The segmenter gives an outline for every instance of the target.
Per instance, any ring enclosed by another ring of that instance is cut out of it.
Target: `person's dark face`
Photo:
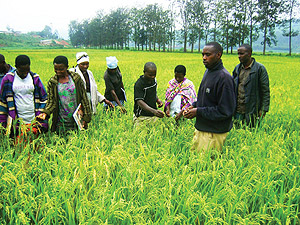
[[[109,74],[113,75],[114,74],[117,72],[117,68],[113,69],[111,69],[107,68]]]
[[[203,64],[204,64],[206,68],[210,69],[214,67],[220,59],[222,54],[220,52],[216,52],[216,51],[214,47],[209,45],[204,47],[202,52],[203,60]]]
[[[243,65],[248,66],[251,62],[251,52],[248,52],[246,48],[244,47],[239,47],[238,50],[238,56],[239,60]]]
[[[6,65],[5,61],[1,62],[0,63],[0,73],[4,73],[3,74],[7,73]]]
[[[67,76],[68,73],[67,72],[68,67],[66,65],[62,64],[58,64],[54,63],[54,70],[57,76],[61,77],[62,76]]]
[[[149,68],[145,71],[144,72],[144,78],[148,81],[153,81],[156,77],[156,70],[157,72],[156,68]]]
[[[82,72],[86,72],[89,67],[89,62],[83,62],[79,64],[78,65],[79,68]]]
[[[17,73],[21,79],[22,79],[26,78],[28,74],[30,71],[30,65],[28,64],[26,65],[19,66],[15,69],[17,69]]]
[[[182,73],[175,72],[175,78],[178,83],[182,82],[184,79],[185,75]]]

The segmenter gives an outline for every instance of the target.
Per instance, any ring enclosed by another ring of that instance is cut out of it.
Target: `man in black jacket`
[[[238,48],[238,55],[240,63],[235,68],[233,72],[233,76],[235,84],[235,88],[237,96],[237,106],[236,111],[234,116],[238,124],[241,122],[251,127],[255,127],[258,121],[265,116],[266,112],[269,110],[270,98],[269,79],[267,71],[263,65],[255,61],[255,59],[251,57],[252,53],[252,49],[250,45],[244,44]]]
[[[198,91],[197,101],[193,103],[193,106],[189,107],[184,113],[184,117],[190,119],[196,117],[195,130],[192,149],[203,152],[207,149],[215,148],[216,149],[221,150],[227,136],[232,127],[232,117],[236,107],[236,103],[233,79],[228,71],[224,67],[221,58],[224,49],[216,42],[210,42],[205,45],[202,52],[203,58],[203,63],[207,69],[204,74],[203,78]]]

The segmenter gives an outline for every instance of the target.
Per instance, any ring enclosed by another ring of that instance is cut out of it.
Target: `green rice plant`
[[[128,100],[126,104],[127,114],[121,115],[117,112],[108,113],[104,112],[101,105],[98,106],[98,114],[94,116],[88,130],[70,133],[66,138],[50,133],[42,135],[32,142],[17,149],[1,132],[0,151],[0,224],[292,224],[300,224],[299,200],[300,196],[300,162],[299,88],[298,77],[300,73],[299,58],[293,57],[255,55],[256,60],[264,64],[269,72],[271,93],[271,107],[259,128],[254,129],[234,127],[229,134],[222,153],[212,152],[202,155],[190,150],[194,129],[194,120],[184,120],[177,124],[170,118],[164,118],[145,127],[134,128],[132,123],[133,109],[133,87],[135,82],[143,72],[143,65],[150,60],[157,64],[158,97],[163,100],[167,82],[173,77],[175,65],[182,64],[187,67],[187,76],[198,88],[205,70],[200,54],[119,51],[83,49],[52,50],[9,50],[1,52],[12,65],[17,54],[27,54],[32,59],[31,69],[39,74],[45,86],[50,77],[54,75],[52,61],[56,55],[67,55],[71,66],[75,65],[75,54],[79,51],[87,51],[90,56],[90,68],[97,82],[99,91],[103,94],[105,89],[103,75],[106,68],[105,57],[115,55],[118,59],[123,78]],[[237,55],[223,55],[223,63],[230,73],[238,62]],[[215,159],[210,159],[213,154]]]

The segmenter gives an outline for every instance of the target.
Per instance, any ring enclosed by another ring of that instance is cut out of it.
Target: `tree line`
[[[217,41],[221,43],[227,53],[232,52],[234,48],[243,43],[253,44],[261,34],[262,40],[263,54],[265,54],[267,46],[271,47],[277,43],[275,32],[275,27],[281,27],[283,34],[289,38],[289,54],[291,54],[291,48],[292,38],[298,35],[300,31],[295,31],[292,26],[296,20],[299,7],[299,0],[288,0],[284,1],[278,0],[170,0],[169,9],[163,9],[159,4],[149,4],[142,8],[118,8],[106,14],[99,12],[96,17],[79,22],[77,21],[71,21],[69,25],[69,35],[72,45],[77,46],[84,46],[119,49],[128,48],[130,43],[134,43],[134,48],[138,50],[161,51],[171,51],[175,49],[176,43],[183,43],[183,52],[187,52],[188,44],[191,48],[192,53],[194,50],[194,46],[198,45],[198,52],[200,52],[200,42]]]

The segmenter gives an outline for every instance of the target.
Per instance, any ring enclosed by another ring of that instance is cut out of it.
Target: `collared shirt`
[[[154,79],[149,82],[145,80],[143,75],[141,75],[139,79],[136,82],[134,86],[134,113],[136,117],[143,116],[154,116],[153,112],[146,111],[139,106],[137,102],[138,100],[142,100],[150,107],[156,110],[157,108],[156,102],[157,98],[157,84],[156,79]]]
[[[247,80],[249,76],[254,60],[252,60],[249,66],[246,69],[242,64],[239,76],[238,92],[237,101],[237,112],[243,114],[246,112],[245,99],[245,89],[244,87]]]

